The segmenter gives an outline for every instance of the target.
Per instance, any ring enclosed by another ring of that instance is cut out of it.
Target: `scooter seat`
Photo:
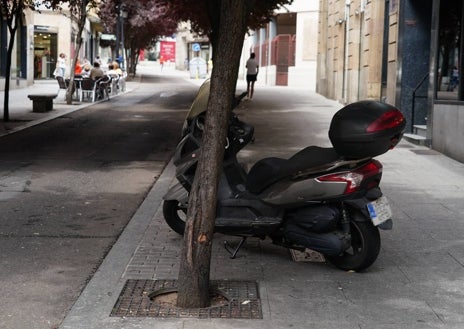
[[[324,148],[316,146],[309,146],[300,151],[288,159],[284,159],[275,157],[265,158],[260,160],[252,167],[247,176],[247,190],[255,194],[259,193],[272,184],[280,180],[311,168],[320,166],[331,163],[339,159],[340,157],[336,152],[334,148]]]

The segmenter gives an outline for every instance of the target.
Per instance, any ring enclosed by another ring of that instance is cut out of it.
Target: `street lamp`
[[[124,5],[120,4],[122,5],[117,5],[116,10],[117,10],[116,31],[116,43],[115,56],[116,54],[115,60],[119,63],[124,63],[124,20],[127,18],[128,14],[126,10],[125,9]],[[121,50],[122,56],[120,53]]]
[[[119,14],[121,22],[120,21],[121,29],[121,49],[122,54],[120,58],[122,69],[125,69],[125,55],[124,57],[125,51],[124,31],[124,24],[125,20],[128,16],[128,12],[126,11],[124,6],[122,6]]]

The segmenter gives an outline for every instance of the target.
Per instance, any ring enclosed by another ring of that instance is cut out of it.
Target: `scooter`
[[[360,101],[348,105],[339,110],[331,120],[329,135],[333,148],[308,146],[287,159],[272,157],[260,159],[247,173],[237,160],[237,153],[253,139],[254,128],[241,120],[232,112],[228,128],[228,134],[222,172],[218,186],[215,231],[223,234],[242,237],[236,249],[225,243],[226,248],[234,259],[247,237],[270,238],[274,244],[301,251],[309,249],[319,252],[331,263],[342,270],[362,271],[374,263],[378,256],[381,243],[379,229],[392,229],[392,212],[387,198],[383,195],[379,186],[382,174],[382,164],[375,157],[395,147],[402,137],[406,122],[401,112],[393,106],[375,101]],[[174,158],[177,182],[164,197],[163,212],[166,223],[178,234],[183,234],[189,194],[197,166],[198,155],[201,150],[206,106],[209,93],[209,83],[205,82],[200,88],[185,121],[181,140],[177,146]],[[236,99],[238,104],[245,93]]]

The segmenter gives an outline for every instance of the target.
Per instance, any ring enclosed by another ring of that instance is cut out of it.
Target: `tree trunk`
[[[70,78],[68,87],[66,91],[66,102],[69,106],[70,105],[72,104],[72,100],[73,94],[75,90],[74,86],[75,74],[75,66],[77,61],[79,48],[81,48],[80,47],[79,43],[73,58],[72,63],[70,67]]]
[[[214,13],[220,17],[212,29],[218,31],[212,41],[213,45],[213,59],[214,65],[211,78],[211,86],[201,152],[194,182],[190,193],[189,204],[178,282],[178,293],[177,306],[187,308],[207,307],[210,303],[209,288],[209,280],[212,244],[216,211],[216,196],[219,177],[222,167],[227,126],[235,90],[240,58],[246,29],[246,19],[250,12],[248,0],[208,0],[209,5],[217,6],[219,12]]]
[[[66,103],[71,106],[73,94],[75,90],[74,86],[75,72],[75,65],[76,65],[82,43],[82,33],[84,29],[87,13],[87,8],[88,0],[82,0],[80,7],[77,11],[78,15],[77,20],[78,18],[78,24],[77,43],[76,48],[74,53],[74,57],[72,60],[70,68],[70,78],[69,85],[66,92]]]
[[[128,66],[126,69],[126,73],[127,71],[128,75],[135,76],[136,57],[137,55],[138,57],[138,50],[134,49],[135,48],[130,48],[130,54],[127,62]]]
[[[11,77],[12,54],[14,43],[16,32],[16,28],[8,30],[10,31],[10,38],[7,51],[6,65],[5,80],[4,103],[4,112],[3,121],[7,123],[10,119],[9,112],[9,96]]]
[[[4,104],[4,122],[8,122],[10,120],[9,113],[9,96],[11,77],[11,70],[13,49],[15,40],[16,33],[18,28],[22,23],[23,7],[20,2],[17,7],[11,11],[14,16],[7,19],[8,30],[10,35],[7,52],[6,64],[5,81]]]

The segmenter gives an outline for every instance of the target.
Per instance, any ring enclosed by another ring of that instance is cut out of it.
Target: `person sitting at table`
[[[77,75],[81,75],[83,70],[82,66],[79,60],[78,58],[76,61],[75,68],[75,72],[74,70],[75,76]]]
[[[90,71],[90,78],[94,80],[97,80],[105,75],[104,71],[100,68],[100,64],[97,62],[95,62],[92,69]]]
[[[119,76],[122,76],[123,74],[123,72],[120,67],[118,63],[119,62],[114,61],[112,64],[114,68],[114,69]]]
[[[90,76],[91,66],[88,64],[86,64],[86,66],[85,64],[81,73],[81,76],[84,78],[89,78]]]
[[[109,76],[114,78],[119,77],[119,73],[118,72],[115,68],[113,64],[109,64],[108,66],[108,70],[106,74]]]

